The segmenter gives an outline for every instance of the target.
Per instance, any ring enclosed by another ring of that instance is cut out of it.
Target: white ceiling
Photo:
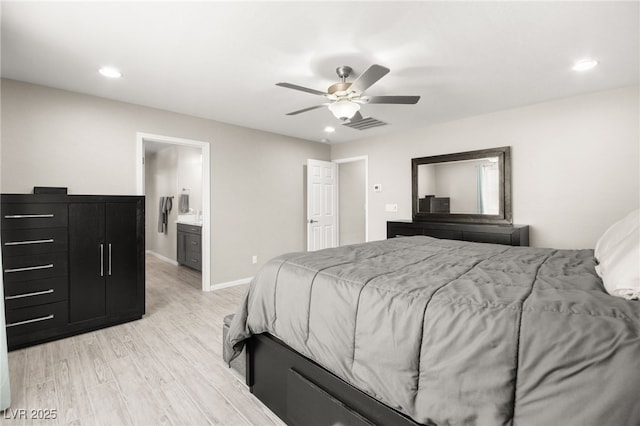
[[[628,2],[331,2],[2,2],[1,33],[1,72],[3,77],[129,102],[316,141],[326,137],[332,142],[341,142],[584,93],[640,84],[640,2]],[[364,131],[345,128],[325,107],[292,117],[284,114],[323,102],[322,97],[275,86],[276,82],[287,82],[322,90],[337,81],[335,67],[349,64],[356,76],[374,62],[391,68],[391,72],[368,90],[367,95],[421,95],[418,105],[363,105],[361,113],[386,122],[390,125]],[[578,73],[571,70],[574,61],[594,56],[601,64],[590,72]],[[96,72],[103,65],[113,65],[123,72],[121,80],[107,80]],[[322,130],[329,124],[338,129],[329,136]]]

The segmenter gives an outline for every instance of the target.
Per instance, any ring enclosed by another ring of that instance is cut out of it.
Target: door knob
[[[312,224],[315,223],[319,222],[312,219],[309,219],[309,222],[308,223]]]

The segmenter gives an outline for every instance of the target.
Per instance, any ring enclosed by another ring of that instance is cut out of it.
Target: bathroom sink
[[[177,218],[176,223],[180,223],[185,224],[197,226],[202,226],[202,219],[200,218],[195,214],[179,214]]]

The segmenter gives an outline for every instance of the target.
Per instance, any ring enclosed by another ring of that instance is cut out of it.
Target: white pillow
[[[596,267],[596,271],[603,281],[605,288],[609,294],[628,299],[640,299],[640,209],[632,212],[609,228],[597,242],[594,253],[599,263]]]

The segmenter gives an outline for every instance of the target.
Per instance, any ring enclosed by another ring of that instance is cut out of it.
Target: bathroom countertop
[[[174,222],[177,223],[184,224],[194,226],[202,226],[203,222],[202,219],[198,219],[196,215],[194,214],[187,214],[183,215],[178,215],[178,219]]]

